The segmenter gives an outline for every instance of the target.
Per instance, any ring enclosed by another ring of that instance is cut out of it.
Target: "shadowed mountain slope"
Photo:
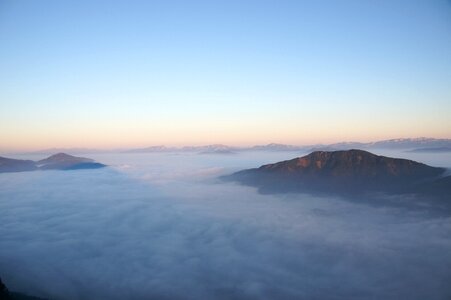
[[[0,300],[45,300],[47,299],[31,296],[25,294],[14,292],[10,292],[6,286],[5,286],[0,277]]]
[[[28,171],[32,171],[37,169],[36,163],[34,161],[28,160],[23,160],[13,159],[2,157],[0,157],[0,172],[17,172]]]

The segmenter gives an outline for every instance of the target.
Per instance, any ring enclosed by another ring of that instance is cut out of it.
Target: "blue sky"
[[[166,144],[170,145],[224,143],[237,145],[276,142],[300,144],[305,143],[426,136],[451,138],[451,1],[427,1],[41,1],[0,1],[0,149],[35,149],[49,147],[121,147]]]

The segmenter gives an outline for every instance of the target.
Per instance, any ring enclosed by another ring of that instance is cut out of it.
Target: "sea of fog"
[[[413,209],[397,205],[371,205],[364,199],[360,202],[334,197],[322,197],[304,194],[261,195],[253,188],[218,180],[218,176],[242,169],[296,157],[304,153],[286,152],[244,152],[236,154],[155,153],[151,154],[94,154],[84,155],[111,166],[103,169],[68,171],[43,171],[0,174],[0,276],[10,290],[53,299],[324,299],[451,299],[451,215],[432,213],[427,209]],[[380,151],[379,154],[413,159],[436,166],[451,167],[451,155]],[[41,159],[43,156],[20,156],[20,158]]]

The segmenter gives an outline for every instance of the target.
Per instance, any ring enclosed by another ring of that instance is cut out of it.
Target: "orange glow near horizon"
[[[180,108],[172,115],[168,115],[148,117],[144,114],[140,116],[131,114],[131,108],[125,116],[105,115],[96,115],[90,111],[88,115],[78,114],[68,115],[64,118],[51,115],[46,116],[31,114],[18,119],[7,116],[0,120],[0,150],[4,152],[9,151],[32,151],[51,148],[89,148],[102,149],[135,148],[159,145],[174,146],[194,146],[212,144],[224,144],[232,146],[248,146],[275,143],[298,145],[325,144],[353,141],[358,142],[368,142],[387,139],[424,137],[439,138],[451,138],[450,123],[445,110],[439,115],[423,117],[423,122],[417,122],[414,115],[395,118],[386,117],[372,120],[368,120],[370,114],[354,112],[345,117],[331,112],[316,113],[300,118],[294,108],[277,114],[256,113],[216,114],[204,112],[198,115],[183,115]]]
[[[414,134],[401,130],[385,135],[372,128],[368,128],[364,131],[352,130],[342,126],[335,126],[336,132],[332,132],[323,127],[306,127],[302,130],[297,130],[298,127],[269,126],[265,127],[253,126],[242,127],[238,125],[225,127],[226,126],[206,127],[192,126],[150,129],[146,127],[123,127],[117,126],[112,128],[106,127],[98,127],[93,130],[87,126],[76,128],[65,128],[65,130],[47,130],[36,128],[32,135],[25,127],[21,130],[3,131],[0,135],[0,151],[33,151],[51,148],[81,148],[104,149],[137,148],[159,145],[172,146],[196,146],[212,144],[223,144],[231,146],[248,146],[275,143],[298,145],[327,144],[352,141],[357,142],[368,142],[387,139],[427,137],[438,138],[451,138],[445,131],[434,134],[430,134],[424,130]]]

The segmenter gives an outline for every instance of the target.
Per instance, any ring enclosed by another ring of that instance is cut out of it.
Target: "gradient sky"
[[[421,136],[451,138],[451,2],[443,0],[329,1],[45,1],[0,0],[0,149],[9,150],[57,147],[92,147],[96,148],[223,143],[241,145],[275,142],[298,144],[350,140],[365,141],[389,138]]]

